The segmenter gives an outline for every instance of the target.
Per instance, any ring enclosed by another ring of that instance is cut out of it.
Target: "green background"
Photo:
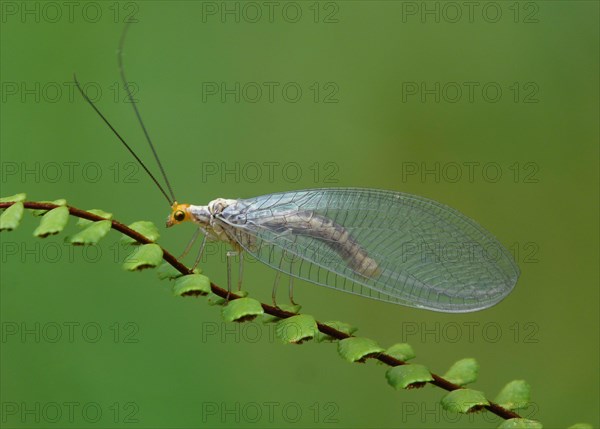
[[[493,397],[508,380],[525,379],[532,384],[534,405],[522,414],[559,428],[584,420],[598,427],[599,372],[598,335],[598,2],[495,2],[503,16],[493,24],[495,9],[476,8],[471,23],[465,6],[457,23],[453,10],[441,2],[346,1],[294,3],[283,16],[284,2],[256,22],[250,8],[235,22],[235,15],[206,15],[207,8],[243,7],[242,3],[146,2],[76,4],[72,20],[63,6],[59,15],[39,2],[4,2],[2,6],[1,52],[2,108],[1,122],[2,196],[26,191],[30,200],[66,199],[77,208],[103,208],[125,223],[146,218],[160,226],[162,245],[178,254],[194,231],[191,224],[165,231],[163,225],[170,208],[141,170],[135,168],[110,131],[74,91],[72,73],[101,92],[96,104],[156,171],[119,80],[115,53],[126,13],[137,10],[138,23],[130,29],[125,58],[129,79],[136,84],[138,104],[180,201],[203,205],[217,197],[236,198],[310,187],[353,186],[391,189],[425,196],[453,206],[485,226],[514,252],[523,273],[513,293],[496,307],[472,314],[442,314],[381,303],[300,282],[296,286],[296,299],[319,320],[344,320],[385,346],[405,340],[414,346],[418,361],[440,374],[461,357],[475,357],[482,366],[475,388]],[[436,388],[396,392],[386,385],[384,368],[372,362],[355,366],[340,359],[333,344],[282,345],[263,325],[223,326],[218,309],[200,300],[173,297],[168,282],[157,280],[155,272],[125,273],[119,267],[128,250],[119,249],[115,232],[95,249],[69,249],[59,236],[40,241],[30,236],[37,221],[27,215],[20,230],[2,234],[1,365],[2,427],[18,427],[495,427],[501,422],[488,413],[459,417],[441,410],[438,401],[444,392]],[[255,263],[247,265],[244,287],[268,303],[274,272]],[[213,246],[203,268],[213,281],[223,285],[226,279],[223,246]],[[238,103],[202,92],[209,84],[245,87]],[[255,83],[265,89],[266,81],[278,86],[271,103],[266,94],[253,103]],[[434,88],[438,81],[442,96],[407,94],[413,84]],[[289,82],[303,91],[295,104],[280,91]],[[496,103],[482,95],[484,85],[503,89]],[[420,15],[424,8],[440,8],[440,23],[434,15]],[[465,81],[477,86],[471,102]],[[289,22],[298,8],[303,14],[297,23]],[[438,165],[440,174],[419,174]],[[454,101],[456,84],[466,91]],[[25,7],[41,13],[20,15]],[[74,403],[72,419],[65,403]]]

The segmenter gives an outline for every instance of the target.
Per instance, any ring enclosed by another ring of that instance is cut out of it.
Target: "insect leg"
[[[186,246],[185,249],[182,254],[178,258],[178,260],[182,260],[189,252],[197,239],[202,229],[198,228],[195,232],[191,239]]]
[[[294,301],[293,297],[293,293],[294,277],[290,275],[289,280],[289,298],[291,305],[295,306],[298,304]]]
[[[237,253],[239,252],[230,250],[231,251],[227,251],[226,255],[227,259],[227,294],[226,301],[228,301],[231,293],[231,283],[232,259],[239,254]]]
[[[193,266],[192,269],[193,270],[196,268],[200,261],[202,257],[205,247],[207,239],[207,236],[205,235],[202,241],[197,257]]]
[[[278,306],[276,302],[276,295],[277,289],[279,282],[281,274],[281,272],[280,271],[276,271],[276,273],[273,287],[272,292],[272,302],[274,307],[278,308]]]
[[[244,256],[244,255],[243,251],[239,251],[239,256],[240,258],[238,270],[238,291],[241,291],[242,287],[243,274]]]
[[[282,255],[276,273],[274,284],[272,291],[272,301],[274,306],[278,308],[278,306],[276,302],[276,293],[278,285],[280,280],[281,274],[281,267],[282,267],[286,252],[284,251],[283,250]]]

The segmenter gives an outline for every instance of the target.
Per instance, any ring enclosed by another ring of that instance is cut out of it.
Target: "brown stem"
[[[123,224],[115,220],[112,220],[112,228],[124,234],[141,243],[146,244],[153,243],[149,239]],[[506,409],[495,403],[491,402],[483,408],[504,419],[521,418],[518,414],[510,410]],[[189,268],[177,260],[178,259],[165,249],[161,247],[163,254],[163,259],[183,274],[190,274],[193,272]],[[442,377],[432,373],[433,381],[428,383],[448,391],[462,389],[463,387],[450,382]],[[265,313],[282,319],[291,317],[298,314],[285,311],[279,308],[262,303],[262,307]],[[106,220],[100,216],[94,214],[68,205],[69,213],[74,216],[92,221]],[[341,340],[351,336],[322,323],[317,322],[319,331],[334,338]],[[384,353],[380,353],[371,357],[392,367],[407,364],[407,362],[395,358]],[[31,209],[50,210],[59,206],[51,203],[31,202],[23,202],[24,208]],[[227,298],[228,291],[211,282],[211,289],[213,293],[223,298]],[[13,202],[0,203],[0,209],[4,209],[15,203]],[[232,292],[228,294],[230,301],[241,297]]]

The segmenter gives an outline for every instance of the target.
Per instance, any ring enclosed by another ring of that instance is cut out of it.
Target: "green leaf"
[[[505,385],[497,396],[494,401],[504,408],[511,410],[527,407],[530,401],[531,387],[525,380],[513,380]]]
[[[59,200],[49,201],[41,201],[41,203],[46,203],[53,204],[59,206],[66,206],[66,202],[67,203],[65,199],[57,199]],[[32,210],[31,212],[33,216],[41,216],[47,213],[50,210],[40,209],[35,209],[37,210]]]
[[[243,322],[253,320],[256,316],[265,314],[260,302],[254,299],[245,297],[243,298],[239,298],[228,302],[222,309],[222,316],[225,321],[230,322]]]
[[[412,346],[406,343],[397,343],[388,348],[385,352],[385,354],[389,355],[399,360],[403,361],[407,361],[416,357]]]
[[[22,202],[26,200],[26,194],[24,193],[20,193],[8,197],[4,197],[0,198],[0,203],[11,202]]]
[[[210,306],[223,305],[226,303],[226,300],[223,298],[215,294],[211,294],[208,299],[207,301]]]
[[[275,332],[278,338],[282,340],[285,343],[289,343],[300,344],[305,341],[314,338],[318,331],[317,323],[312,315],[302,314],[283,319],[277,323]]]
[[[467,413],[479,410],[484,406],[489,404],[489,403],[482,392],[470,389],[458,389],[448,393],[442,398],[441,403],[442,407],[447,410],[459,413]]]
[[[130,228],[144,236],[153,242],[157,241],[160,235],[156,226],[152,222],[148,221],[137,221],[127,226]],[[141,244],[129,236],[123,235],[121,238],[121,242],[124,244],[133,245],[137,245]]]
[[[348,335],[352,335],[353,333],[357,331],[357,328],[351,325],[344,322],[336,321],[330,321],[326,322],[323,322],[323,324],[344,333]],[[331,342],[338,341],[338,339],[321,332],[318,332],[315,341],[320,342],[326,342],[324,341]]]
[[[111,228],[112,224],[110,220],[104,220],[100,221],[94,222],[86,228],[68,239],[68,242],[75,245],[93,245],[97,244],[100,239],[107,235]]]
[[[0,231],[11,231],[17,228],[23,216],[24,210],[24,206],[22,202],[17,202],[12,205],[4,210],[0,216]]]
[[[363,362],[368,358],[378,354],[384,351],[376,342],[368,338],[360,337],[349,337],[338,342],[338,352],[343,358],[350,362]]]
[[[542,429],[543,427],[540,422],[523,418],[514,418],[503,421],[502,424],[497,429]],[[592,429],[591,425],[588,429]]]
[[[153,268],[159,265],[162,259],[163,252],[160,246],[156,244],[147,244],[139,246],[131,255],[129,255],[123,263],[123,269],[130,271],[139,271],[148,268]]]
[[[387,370],[386,375],[388,383],[397,390],[404,389],[408,389],[418,387],[422,387],[425,383],[434,380],[430,372],[424,365],[416,364],[407,364],[393,367]]]
[[[464,358],[454,363],[443,377],[452,383],[462,386],[476,381],[477,379],[479,369],[479,365],[475,359],[471,358]]]
[[[103,218],[106,220],[111,220],[113,216],[113,214],[108,212],[106,212],[100,209],[89,209],[91,210],[87,210],[87,212],[94,214]],[[78,218],[77,226],[82,227],[86,227],[93,223],[98,221],[91,221],[87,219],[82,218]]]
[[[286,311],[292,313],[297,313],[301,310],[301,305],[281,304],[282,305],[278,305],[278,308],[284,311]],[[280,317],[268,314],[264,314],[262,320],[263,323],[274,323],[279,321],[282,320]]]
[[[48,211],[44,214],[38,227],[34,231],[33,235],[39,237],[44,238],[50,235],[57,234],[63,230],[67,223],[69,218],[69,209],[65,206],[61,206]]]
[[[170,264],[164,261],[157,269],[157,274],[160,280],[169,279],[175,279],[180,277],[184,275]]]
[[[200,274],[190,274],[178,278],[173,286],[173,291],[176,296],[196,296],[200,295],[204,296],[209,294],[211,291],[211,284],[208,277]]]
[[[570,429],[593,429],[593,427],[591,424],[587,423],[577,423],[567,428]]]
[[[162,262],[159,266],[157,270],[157,275],[160,280],[169,279],[169,280],[176,279],[184,275],[180,272],[177,269],[167,262]],[[193,274],[201,274],[202,270],[198,267],[193,270]]]
[[[210,306],[221,305],[225,305],[227,302],[227,300],[215,294],[210,294],[207,301]],[[248,292],[244,290],[240,291],[235,291],[235,294],[243,298],[247,296],[248,296]]]

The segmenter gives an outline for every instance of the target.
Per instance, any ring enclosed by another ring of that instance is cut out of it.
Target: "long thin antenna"
[[[128,29],[131,21],[127,21],[120,40],[117,56],[118,56],[118,62],[121,78],[131,104],[137,117],[139,123],[143,131],[164,179],[172,200],[176,201],[174,193],[158,155],[143,121],[136,104],[126,77],[122,56],[125,41]]]
[[[143,162],[130,147],[116,130],[85,93],[82,88],[75,74],[73,76],[76,85],[82,96],[102,119],[108,126],[130,153],[137,161],[142,167],[154,182],[168,201],[171,206],[175,200],[169,197],[168,195],[152,173],[149,170]]]

